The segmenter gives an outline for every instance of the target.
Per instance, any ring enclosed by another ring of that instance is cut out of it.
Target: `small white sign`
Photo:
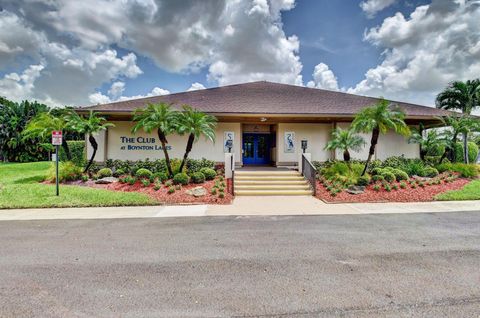
[[[61,145],[62,143],[62,131],[52,131],[52,145]]]
[[[227,153],[229,152],[229,148],[231,148],[233,153],[234,143],[234,132],[230,131],[225,131],[224,134],[224,152]]]
[[[287,153],[294,153],[295,151],[295,132],[285,132],[284,137],[284,152]]]

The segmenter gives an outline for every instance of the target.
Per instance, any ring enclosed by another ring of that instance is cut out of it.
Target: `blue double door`
[[[249,164],[265,165],[270,163],[270,134],[245,133],[243,136],[243,163],[248,165]]]

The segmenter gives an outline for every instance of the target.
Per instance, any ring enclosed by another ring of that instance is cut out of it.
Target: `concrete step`
[[[242,181],[246,180],[251,181],[297,181],[304,180],[303,176],[299,175],[277,175],[279,176],[273,175],[261,175],[257,176],[241,175],[235,175],[235,181]]]
[[[282,180],[278,180],[274,181],[270,180],[237,180],[236,178],[235,182],[235,186],[240,185],[308,185],[308,183],[305,179],[299,180],[286,180],[288,181]]]
[[[283,196],[304,195],[312,195],[312,191],[310,190],[235,190],[235,195],[240,196]]]
[[[307,184],[292,185],[288,184],[280,185],[273,185],[269,184],[265,185],[240,185],[236,184],[235,186],[235,190],[236,192],[242,190],[310,190],[310,186]]]
[[[302,174],[297,171],[292,170],[284,171],[245,171],[239,170],[241,171],[235,171],[235,176],[293,176],[299,176]]]

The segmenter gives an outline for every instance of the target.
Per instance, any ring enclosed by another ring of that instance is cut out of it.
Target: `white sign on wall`
[[[284,137],[284,152],[287,153],[295,153],[295,132],[285,132]]]
[[[234,143],[234,132],[230,131],[225,131],[224,134],[224,152],[227,153],[229,152],[229,148],[231,148],[233,153]]]

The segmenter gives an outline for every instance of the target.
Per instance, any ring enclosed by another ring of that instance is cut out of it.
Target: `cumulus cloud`
[[[159,87],[154,87],[150,92],[145,95],[141,95],[125,96],[122,95],[125,89],[125,83],[118,81],[112,84],[106,95],[100,92],[96,92],[89,95],[89,102],[92,104],[102,104],[120,101],[143,98],[148,97],[154,96],[165,95],[170,94],[170,91]]]
[[[337,79],[334,74],[329,68],[327,64],[321,63],[316,65],[314,69],[313,76],[313,80],[308,82],[307,86],[312,88],[316,88],[332,90],[339,90]]]
[[[467,2],[444,0],[434,0],[431,5],[418,6],[408,18],[399,13],[385,19],[381,25],[371,29],[365,33],[365,40],[385,50],[382,63],[366,72],[365,78],[354,87],[350,88],[348,92],[376,96],[381,95],[393,99],[407,100],[433,106],[435,95],[451,81],[478,78],[480,71],[480,18],[480,6],[472,2]]]
[[[206,88],[203,84],[196,82],[194,83],[192,83],[192,85],[190,87],[187,91],[192,91],[204,89]]]
[[[45,68],[40,64],[38,65],[31,65],[27,68],[20,74],[14,72],[7,74],[2,78],[0,80],[0,96],[7,96],[15,100],[22,100],[31,95],[35,88],[34,84],[37,78],[41,75],[41,71]]]
[[[394,4],[398,0],[367,0],[362,2],[361,1],[360,6],[362,9],[366,14],[368,18],[374,18],[377,13]]]
[[[280,13],[294,8],[295,0],[209,1],[185,0],[180,2],[163,0],[117,0],[107,1],[87,0],[80,1],[18,0],[3,0],[0,15],[0,30],[14,30],[0,33],[0,68],[15,61],[33,60],[37,64],[42,63],[45,69],[37,80],[32,97],[45,100],[50,98],[64,104],[82,103],[103,84],[121,81],[123,77],[133,78],[142,73],[136,62],[137,54],[150,58],[161,68],[168,71],[184,73],[195,72],[203,68],[208,68],[208,79],[221,85],[256,80],[268,80],[302,85],[301,75],[302,65],[298,56],[299,42],[297,36],[288,36],[284,33]],[[131,52],[121,56],[111,47],[118,47]]]

